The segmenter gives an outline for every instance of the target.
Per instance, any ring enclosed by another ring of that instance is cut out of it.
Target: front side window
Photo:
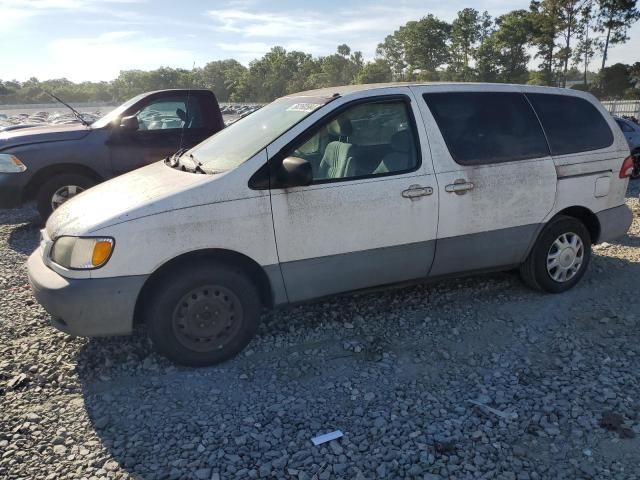
[[[140,130],[159,130],[189,128],[201,128],[203,124],[202,114],[199,102],[194,98],[190,98],[187,102],[186,98],[175,98],[158,100],[149,104],[140,110],[137,115]]]
[[[307,160],[312,166],[314,183],[406,172],[416,169],[419,165],[419,156],[413,124],[407,103],[402,100],[392,100],[356,104],[311,129],[295,146],[289,149],[285,156],[293,156]]]
[[[548,146],[539,122],[525,97],[521,93],[501,92],[450,92],[448,93],[428,93],[423,96],[441,132],[445,142],[454,160],[461,165],[481,165],[544,157],[549,155]]]
[[[609,126],[599,111],[588,101],[579,97],[551,94],[526,94],[537,113],[548,138],[552,155],[559,155],[583,152],[609,147],[613,142],[613,135]]]

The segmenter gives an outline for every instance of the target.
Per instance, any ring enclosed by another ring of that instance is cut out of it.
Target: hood
[[[90,133],[92,129],[80,124],[75,124],[71,125],[56,125],[37,127],[32,127],[9,131],[0,133],[0,151],[7,148],[30,144],[48,142],[60,141],[77,140],[81,139]]]
[[[47,223],[47,232],[50,238],[55,238],[60,235],[85,235],[112,225],[159,213],[213,202],[210,188],[204,188],[214,180],[225,175],[207,175],[184,172],[168,167],[162,162],[157,162],[96,186],[65,203],[52,214]]]

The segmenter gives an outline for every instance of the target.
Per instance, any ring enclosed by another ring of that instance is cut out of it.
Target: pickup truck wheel
[[[526,261],[521,266],[520,271],[523,281],[532,288],[552,293],[560,293],[570,289],[578,283],[587,269],[591,256],[591,240],[589,232],[582,222],[572,217],[560,216],[552,221],[544,228]]]
[[[146,322],[149,336],[157,350],[174,362],[189,366],[204,366],[217,364],[234,356],[246,346],[256,333],[259,323],[261,308],[259,291],[244,273],[230,266],[210,264],[200,265],[192,263],[172,271],[156,284],[146,306]]]
[[[86,176],[79,174],[59,174],[46,181],[40,188],[36,196],[37,208],[43,221],[46,221],[52,212],[68,200],[73,197],[96,184],[94,180]]]

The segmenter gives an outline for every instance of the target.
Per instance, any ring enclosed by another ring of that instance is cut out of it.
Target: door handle
[[[416,200],[423,196],[428,196],[433,194],[433,187],[423,187],[419,185],[412,185],[407,189],[402,192],[402,198],[407,198],[412,200]]]
[[[457,179],[451,184],[445,186],[445,191],[449,193],[455,193],[458,195],[463,195],[468,191],[474,189],[474,184],[463,179]]]

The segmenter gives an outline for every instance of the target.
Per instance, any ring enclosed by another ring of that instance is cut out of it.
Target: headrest
[[[339,137],[344,136],[350,136],[352,133],[352,126],[350,120],[343,118],[337,118],[328,124],[327,129],[329,134],[335,136]]]
[[[176,111],[176,113],[180,120],[181,120],[186,123],[187,121],[187,115],[185,111],[183,109],[179,108]]]
[[[394,151],[404,153],[408,153],[411,149],[411,144],[412,140],[408,130],[402,130],[393,134],[390,139],[391,147]]]

